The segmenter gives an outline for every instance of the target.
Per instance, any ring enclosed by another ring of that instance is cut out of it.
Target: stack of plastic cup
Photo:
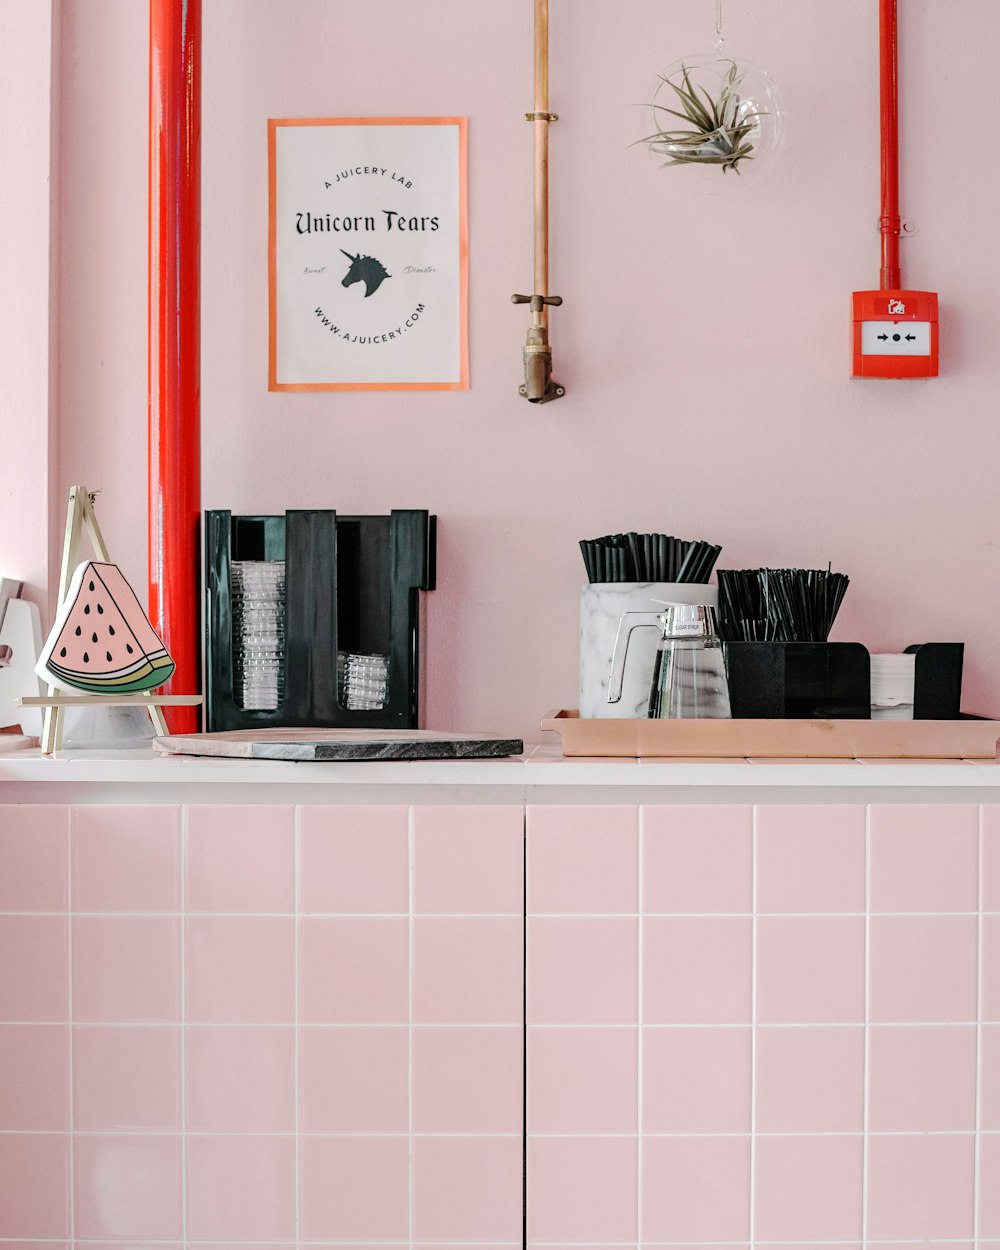
[[[285,565],[283,561],[233,561],[232,567],[234,698],[243,709],[274,710],[280,706],[284,692],[285,627]]]
[[[349,710],[380,710],[385,707],[387,699],[388,671],[388,657],[383,655],[363,655],[339,652],[338,657],[338,688],[341,705]]]

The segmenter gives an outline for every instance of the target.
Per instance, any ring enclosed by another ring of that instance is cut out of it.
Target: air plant
[[[717,98],[713,99],[703,86],[692,84],[689,68],[682,63],[680,69],[680,84],[667,76],[660,75],[661,87],[669,87],[676,97],[677,109],[670,108],[654,99],[651,106],[657,131],[641,140],[655,153],[669,157],[664,166],[699,164],[720,165],[724,173],[731,169],[740,174],[740,162],[751,159],[755,147],[748,140],[759,128],[764,111],[740,95],[740,85],[746,74],[740,72],[735,62],[730,62],[730,67],[723,77]],[[672,128],[668,120],[660,129],[660,117],[664,114],[690,124],[689,128]]]

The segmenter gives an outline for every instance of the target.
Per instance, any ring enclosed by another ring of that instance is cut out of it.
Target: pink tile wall
[[[97,1248],[286,1247],[299,1240],[334,1245],[518,1244],[522,1219],[523,807],[479,807],[95,806],[0,807],[0,1247],[85,1243]]]
[[[419,1246],[424,1250],[519,1245],[521,1232],[523,994],[527,997],[528,1236],[533,1246],[900,1246],[1000,1241],[1000,809],[955,805],[531,806],[527,817],[528,983],[523,985],[525,824],[522,807],[0,807],[0,1246],[176,1247]]]
[[[1000,1126],[1000,810],[966,805],[783,805],[528,807],[528,930],[528,1234],[531,1245],[809,1246],[952,1243],[1000,1237],[1000,1152],[992,1135]]]

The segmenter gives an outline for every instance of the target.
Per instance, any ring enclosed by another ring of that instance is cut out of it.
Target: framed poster
[[[466,390],[469,386],[467,319],[467,118],[394,118],[269,119],[269,391],[400,390]]]

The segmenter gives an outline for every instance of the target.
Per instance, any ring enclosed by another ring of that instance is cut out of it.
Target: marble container
[[[639,583],[601,583],[582,585],[580,596],[580,668],[579,709],[581,718],[646,718],[650,687],[659,635],[652,629],[639,629],[633,633],[626,663],[621,701],[613,704],[606,702],[615,641],[621,617],[627,611],[657,611],[660,606],[652,601],[718,606],[717,586],[708,584],[643,582]]]

